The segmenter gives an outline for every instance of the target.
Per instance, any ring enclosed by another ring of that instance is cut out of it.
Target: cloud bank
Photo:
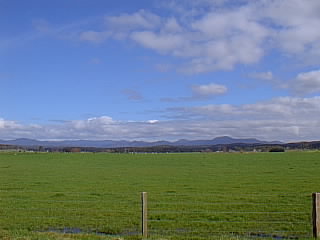
[[[235,137],[254,137],[263,140],[298,141],[301,140],[319,140],[320,130],[320,97],[305,98],[291,97],[280,97],[264,102],[260,102],[253,104],[235,105],[223,104],[209,105],[193,107],[182,107],[166,109],[166,120],[126,121],[119,121],[107,116],[78,120],[70,121],[58,124],[36,125],[24,124],[4,119],[0,119],[0,139],[11,139],[24,137],[28,138],[45,139],[105,139],[118,140],[122,139],[133,140],[175,140],[183,138],[192,139],[209,139],[223,135],[229,135]]]

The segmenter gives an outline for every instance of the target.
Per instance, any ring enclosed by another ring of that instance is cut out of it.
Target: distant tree
[[[284,148],[280,147],[274,147],[270,149],[269,152],[285,152]]]

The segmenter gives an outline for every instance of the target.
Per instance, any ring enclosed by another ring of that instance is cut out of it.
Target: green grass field
[[[174,154],[103,154],[81,153],[77,154],[49,153],[0,153],[0,239],[109,239],[140,239],[141,217],[140,195],[142,191],[148,192],[149,225],[150,239],[234,239],[251,238],[266,239],[273,237],[312,238],[311,215],[311,193],[320,191],[320,152],[291,152],[289,153],[214,153]]]

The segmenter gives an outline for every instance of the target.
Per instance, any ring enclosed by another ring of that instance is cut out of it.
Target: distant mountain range
[[[0,140],[0,144],[13,145],[20,146],[33,147],[37,146],[48,147],[85,147],[108,148],[131,147],[140,147],[167,146],[207,146],[211,145],[234,144],[282,144],[282,142],[276,141],[270,141],[272,142],[265,141],[261,141],[257,139],[253,138],[239,139],[233,138],[226,136],[218,137],[211,140],[187,140],[183,139],[176,141],[171,142],[169,141],[157,141],[153,142],[137,141],[128,141],[124,140],[120,141],[106,140],[74,140],[52,141],[42,141],[31,139],[23,138],[12,140]]]

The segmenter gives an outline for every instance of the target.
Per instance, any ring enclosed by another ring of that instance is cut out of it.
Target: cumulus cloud
[[[320,57],[320,32],[316,30],[320,24],[320,2],[316,0],[259,0],[255,1],[241,0],[237,1],[225,0],[163,0],[160,4],[160,10],[154,9],[153,12],[142,9],[135,12],[120,14],[72,24],[68,24],[59,27],[51,25],[43,20],[35,21],[34,25],[39,33],[58,36],[58,38],[100,43],[112,39],[126,41],[132,41],[142,47],[150,49],[158,53],[170,56],[179,60],[175,69],[182,73],[193,74],[222,70],[231,70],[239,64],[248,65],[258,63],[265,56],[274,51],[290,57],[294,60],[310,65],[318,64]],[[164,15],[161,8],[167,8],[168,14]]]
[[[236,10],[225,11],[220,13],[215,12],[205,14],[198,19],[185,23],[183,28],[175,19],[169,19],[165,25],[159,29],[144,31],[134,31],[130,38],[145,47],[152,49],[162,54],[166,54],[185,59],[185,63],[180,69],[181,72],[190,73],[199,73],[223,69],[232,69],[234,65],[240,63],[249,64],[257,62],[264,54],[264,50],[262,44],[265,38],[268,34],[268,29],[252,19],[251,12],[251,8],[245,7]]]
[[[228,90],[226,86],[214,83],[210,83],[210,84],[199,85],[195,85],[191,86],[191,90],[192,92],[191,96],[186,97],[182,97],[170,98],[171,97],[161,98],[162,103],[163,102],[172,102],[170,103],[176,102],[193,101],[206,100],[209,98],[215,97],[226,94]]]
[[[226,86],[213,83],[206,85],[196,85],[192,86],[192,90],[194,98],[195,97],[208,97],[222,95],[226,93],[227,92],[227,88]]]
[[[178,33],[183,31],[183,29],[177,21],[176,18],[172,17],[168,19],[165,23],[164,28],[163,26],[163,31],[167,32]]]
[[[286,51],[293,54],[296,53],[305,53],[310,51],[314,46],[319,44],[320,39],[320,35],[319,31],[315,31],[318,27],[320,23],[320,17],[319,13],[320,9],[320,2],[317,0],[302,1],[304,0],[282,0],[280,1],[272,1],[270,5],[270,1],[261,1],[261,5],[262,9],[260,13],[262,17],[268,19],[273,24],[281,29],[276,31],[276,35],[277,44]]]
[[[0,118],[0,130],[16,129],[20,128],[20,125],[14,121],[4,120],[6,119]]]
[[[158,120],[148,120],[147,123],[154,124],[158,123],[160,121]]]
[[[273,73],[269,71],[267,72],[256,72],[248,74],[248,77],[251,78],[255,79],[262,80],[271,84],[272,84],[273,87],[283,89],[287,89],[292,95],[299,96],[305,96],[311,94],[316,94],[320,93],[320,70],[312,70],[314,71],[304,72],[298,73],[295,78],[288,80],[284,81],[276,78],[273,74]]]
[[[303,95],[315,93],[320,93],[320,70],[314,70],[316,71],[312,71],[298,74],[296,78],[290,86],[289,86],[295,94],[299,95]]]
[[[123,20],[117,20],[114,24],[118,21],[125,25],[128,21],[130,28],[130,39],[147,48],[153,49],[159,53],[173,56],[182,59],[184,63],[180,67],[180,72],[189,73],[199,73],[220,70],[231,70],[238,64],[253,64],[258,62],[273,48],[286,54],[294,54],[301,58],[309,57],[315,59],[319,59],[320,45],[320,32],[315,30],[320,24],[320,18],[319,14],[320,4],[318,0],[303,1],[305,0],[241,1],[231,4],[226,1],[210,1],[201,0],[197,1],[184,1],[185,6],[192,6],[192,11],[197,12],[191,17],[184,17],[182,7],[180,11],[176,1],[165,2],[175,12],[176,16],[168,18],[159,15],[148,13],[152,16],[147,17],[145,12],[141,11],[128,15],[123,15],[114,18]]]
[[[138,43],[144,47],[153,49],[160,53],[167,53],[173,51],[175,51],[183,46],[185,43],[184,37],[176,34],[171,34],[155,33],[151,31],[142,31],[140,32],[134,32],[131,34],[131,38]]]
[[[264,140],[299,141],[306,140],[319,140],[320,130],[320,97],[303,98],[293,97],[280,97],[268,101],[241,105],[220,104],[192,107],[184,107],[167,109],[167,120],[125,121],[115,120],[108,116],[97,117],[84,120],[77,120],[45,125],[33,125],[23,124],[8,120],[0,119],[0,139],[10,139],[23,137],[41,139],[107,139],[118,140],[122,139],[133,140],[175,140],[183,138],[192,139],[209,139],[217,136],[228,135],[235,137],[255,137]]]

